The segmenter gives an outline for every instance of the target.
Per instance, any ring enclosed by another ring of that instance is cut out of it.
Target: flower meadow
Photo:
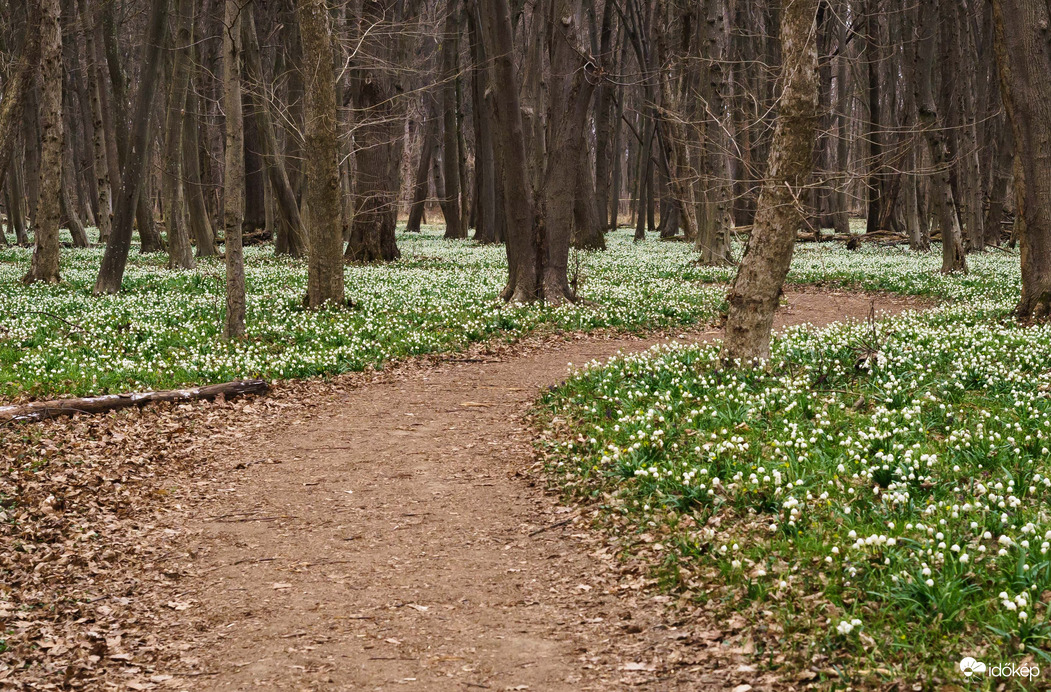
[[[894,681],[960,684],[959,659],[1034,663],[1051,671],[1051,361],[1051,326],[1018,327],[1008,313],[1019,292],[1017,257],[994,252],[970,257],[970,276],[938,276],[934,257],[873,248],[853,254],[832,247],[802,247],[792,270],[792,280],[856,285],[948,299],[933,310],[815,330],[795,327],[775,339],[770,360],[755,369],[727,369],[718,358],[718,344],[673,344],[584,366],[541,400],[542,445],[548,470],[569,496],[603,505],[605,521],[627,551],[649,561],[664,584],[717,613],[745,612],[761,661],[788,674],[809,671],[832,685],[882,686]]]
[[[692,258],[690,248],[678,243],[632,244],[629,232],[612,233],[608,252],[579,254],[576,274],[581,294],[593,304],[557,308],[503,304],[497,297],[506,279],[505,248],[442,239],[438,228],[419,234],[398,234],[403,259],[386,265],[345,267],[346,293],[353,303],[352,308],[309,311],[301,307],[306,285],[305,262],[274,256],[271,245],[246,248],[247,339],[229,344],[220,339],[225,308],[223,260],[200,260],[195,271],[168,271],[164,255],[131,255],[121,295],[96,297],[91,293],[103,249],[63,249],[60,286],[23,286],[20,281],[30,263],[30,248],[0,248],[0,400],[24,395],[39,397],[58,393],[87,394],[162,388],[251,377],[285,379],[337,374],[419,354],[458,350],[471,343],[496,338],[513,339],[542,330],[644,330],[713,319],[724,301],[719,287],[681,280]]]

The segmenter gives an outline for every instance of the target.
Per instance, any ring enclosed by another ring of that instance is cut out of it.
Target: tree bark
[[[15,234],[16,242],[19,246],[28,246],[29,242],[24,207],[25,198],[22,178],[23,178],[22,168],[13,160],[9,167],[8,184],[6,189],[7,199],[7,206],[10,224]]]
[[[1016,193],[1020,231],[1022,294],[1015,313],[1021,320],[1047,320],[1051,315],[1051,84],[1046,77],[1051,71],[1051,43],[1047,27],[1051,25],[1051,9],[1045,0],[993,0],[997,54],[1003,98],[1016,142]]]
[[[165,124],[164,163],[162,188],[164,195],[164,207],[169,256],[168,268],[194,269],[195,262],[190,239],[187,205],[184,181],[183,152],[184,121],[190,80],[190,48],[192,41],[193,13],[193,0],[178,0],[174,31],[170,32],[170,42],[173,58]]]
[[[440,201],[446,225],[444,237],[448,239],[467,238],[466,220],[461,217],[460,198],[461,194],[460,175],[459,130],[457,93],[458,65],[460,48],[459,31],[460,0],[448,0],[442,41],[440,46],[441,64],[440,78],[441,82],[440,95],[442,123],[443,174],[445,185],[444,196]]]
[[[140,81],[126,154],[122,167],[121,182],[116,201],[113,230],[106,248],[94,290],[95,294],[116,293],[120,290],[132,236],[132,224],[145,176],[151,115],[160,64],[160,52],[169,6],[168,0],[152,0],[149,18],[149,28],[144,53]],[[140,235],[146,230],[140,226]]]
[[[370,263],[395,260],[400,256],[395,237],[406,104],[401,73],[395,68],[404,58],[406,36],[400,30],[392,37],[390,27],[402,24],[403,3],[397,0],[364,2],[357,20],[360,45],[357,51],[358,64],[350,80],[351,99],[356,109],[354,204],[355,213],[345,256],[350,261]],[[455,146],[450,153],[456,156]]]
[[[209,257],[217,254],[214,229],[204,196],[200,162],[200,122],[198,112],[199,102],[192,79],[188,92],[186,114],[183,120],[183,146],[181,154],[183,158],[184,183],[188,206],[190,227],[196,244],[198,257]]]
[[[596,88],[594,114],[595,142],[595,194],[599,225],[603,232],[616,225],[616,217],[611,223],[609,217],[609,204],[611,188],[610,163],[611,154],[616,154],[615,148],[611,148],[611,135],[613,128],[610,121],[612,110],[614,86],[610,77],[614,68],[613,64],[614,58],[612,46],[614,3],[608,0],[603,5],[601,24],[597,37],[598,49],[598,61],[601,72],[601,78]],[[591,4],[592,12],[596,3],[592,0]]]
[[[112,223],[112,195],[106,139],[105,125],[103,116],[98,63],[98,51],[95,45],[95,18],[91,10],[88,0],[79,0],[80,23],[84,38],[84,62],[83,67],[86,78],[86,88],[89,97],[92,120],[92,134],[93,170],[98,198],[96,219],[99,235],[99,241],[105,243],[110,235]]]
[[[418,162],[412,189],[412,199],[406,227],[406,232],[420,232],[421,226],[425,219],[425,207],[429,191],[429,184],[433,152],[438,132],[438,124],[436,116],[431,105],[432,97],[428,94],[423,97],[428,103],[420,145],[420,157]]]
[[[35,422],[78,414],[99,414],[132,407],[140,407],[148,404],[165,402],[170,403],[206,400],[211,400],[221,396],[227,399],[253,394],[265,394],[269,389],[268,383],[262,380],[247,380],[230,382],[186,389],[109,395],[95,397],[62,399],[32,403],[24,405],[0,406],[0,423],[23,422]]]
[[[17,135],[22,128],[27,97],[40,63],[41,47],[41,3],[34,3],[28,17],[27,32],[21,55],[9,69],[8,79],[4,82],[3,97],[0,101],[0,189],[4,189],[4,179],[8,169],[7,163],[12,161]]]
[[[226,315],[224,325],[224,338],[229,340],[242,337],[245,332],[246,308],[246,292],[243,255],[244,183],[244,139],[241,76],[243,12],[252,12],[250,7],[240,8],[238,0],[225,0],[222,34],[222,56],[223,108],[225,112],[225,149],[223,198],[224,242],[226,274]]]
[[[297,0],[296,7],[303,53],[303,77],[305,85],[306,111],[304,130],[305,148],[307,226],[310,235],[308,269],[307,305],[313,309],[327,304],[340,305],[344,302],[344,284],[342,248],[342,209],[339,171],[336,158],[338,147],[336,127],[337,117],[330,22],[325,0]]]
[[[288,254],[294,257],[306,255],[308,242],[294,191],[290,183],[278,145],[270,103],[265,86],[257,32],[253,12],[245,11],[243,19],[244,47],[247,74],[252,86],[248,93],[252,105],[257,129],[261,136],[262,152],[267,174],[283,226],[290,233]]]
[[[483,40],[479,34],[480,17],[477,0],[469,0],[468,12],[469,35],[473,63],[471,75],[472,95],[474,104],[475,148],[475,184],[476,214],[474,239],[481,243],[501,242],[504,238],[503,226],[504,216],[498,213],[498,188],[499,182],[493,150],[492,97],[487,92],[488,78],[487,55]]]
[[[63,153],[62,180],[60,196],[60,204],[61,216],[66,219],[74,247],[81,248],[86,248],[90,245],[83,222],[80,217],[78,208],[72,197],[71,191],[76,189],[74,177],[74,168],[72,147],[65,146]]]
[[[937,27],[938,15],[935,0],[922,0],[919,7],[918,43],[916,55],[916,98],[919,114],[935,171],[931,177],[931,201],[941,229],[943,257],[942,272],[967,271],[967,267],[958,212],[950,179],[948,147],[933,87],[933,71],[939,63],[945,60],[950,48],[946,40],[945,27]],[[940,47],[940,57],[936,60],[935,45]],[[943,88],[945,80],[950,76],[942,74]]]
[[[479,0],[481,33],[488,57],[489,82],[493,95],[492,114],[494,155],[501,180],[503,212],[506,224],[506,247],[509,271],[508,282],[501,295],[506,300],[525,303],[538,299],[538,278],[535,243],[537,232],[533,193],[529,178],[523,122],[511,47],[513,34],[508,0]]]
[[[667,0],[658,0],[657,7],[659,18],[657,30],[657,50],[659,66],[657,73],[661,105],[659,110],[660,120],[660,138],[667,164],[668,184],[677,210],[679,223],[687,240],[696,241],[698,228],[696,198],[694,188],[697,172],[692,168],[687,150],[687,141],[684,124],[685,116],[680,93],[681,87],[676,76],[681,70],[676,64],[685,56],[673,55],[668,45],[668,38],[679,19],[671,13]]]
[[[696,242],[700,263],[706,265],[726,265],[732,263],[731,245],[732,215],[732,181],[729,157],[731,146],[729,134],[730,123],[725,106],[729,67],[722,65],[729,51],[728,4],[722,0],[708,0],[708,16],[704,23],[707,47],[705,66],[707,81],[708,112],[705,118],[705,147],[702,153],[707,165],[707,183],[704,198],[705,214],[699,225]]]
[[[30,269],[22,281],[27,284],[38,282],[59,283],[59,230],[61,199],[63,184],[62,51],[59,0],[40,0],[40,32],[41,36],[39,113],[41,137],[40,193],[34,218],[35,246]]]
[[[818,0],[788,0],[782,7],[781,25],[782,77],[784,86],[770,149],[770,165],[760,193],[755,220],[739,270],[728,296],[729,309],[722,352],[723,360],[749,364],[768,357],[773,319],[792,257],[796,236],[805,214],[800,201],[802,189],[812,170],[812,152],[818,115],[818,94],[816,23]]]

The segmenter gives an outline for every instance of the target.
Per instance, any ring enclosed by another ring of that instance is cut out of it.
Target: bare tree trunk
[[[707,48],[705,68],[708,83],[705,148],[702,154],[707,164],[707,189],[704,194],[705,220],[699,226],[696,242],[700,263],[707,265],[731,264],[732,184],[729,156],[730,146],[729,130],[730,124],[725,105],[729,67],[722,65],[729,52],[728,5],[724,0],[708,0],[708,15],[704,23]]]
[[[792,257],[797,232],[804,218],[800,200],[802,188],[810,174],[813,165],[812,152],[818,115],[818,98],[816,16],[819,0],[788,0],[782,7],[781,25],[782,77],[784,86],[770,150],[770,165],[760,193],[754,225],[736,278],[727,298],[729,307],[722,353],[723,360],[749,363],[768,357],[773,318]]]
[[[183,121],[183,146],[181,154],[183,158],[184,184],[188,205],[190,227],[196,243],[198,257],[207,257],[216,255],[215,233],[204,197],[200,163],[200,148],[198,102],[197,95],[192,83],[187,95],[187,111]]]
[[[990,160],[991,164],[989,191],[989,205],[984,219],[983,226],[985,237],[985,244],[998,247],[1001,243],[1001,227],[1012,163],[1015,157],[1013,135],[1010,123],[1005,123],[999,128]]]
[[[38,282],[59,283],[59,225],[62,188],[63,152],[62,87],[62,54],[59,0],[40,0],[41,70],[39,109],[41,136],[40,194],[34,219],[35,246],[30,269],[22,281],[27,284]]]
[[[603,77],[596,88],[594,115],[595,139],[595,169],[594,173],[598,221],[603,232],[616,224],[616,217],[611,223],[609,219],[609,202],[611,186],[610,175],[610,157],[617,152],[610,146],[612,129],[611,120],[614,87],[611,79]],[[598,61],[605,75],[613,73],[612,23],[615,3],[607,0],[604,4],[598,39]],[[591,0],[591,7],[594,12],[595,0]]]
[[[226,139],[223,195],[226,278],[226,316],[224,326],[224,339],[235,339],[244,336],[246,313],[246,294],[242,240],[242,229],[244,214],[244,143],[241,83],[242,35],[243,11],[237,0],[225,0],[222,39],[223,79],[223,108],[225,112],[225,135]]]
[[[115,201],[116,188],[119,187],[121,164],[117,140],[112,90],[109,85],[108,72],[105,68],[107,62],[103,29],[105,15],[95,10],[92,14],[95,54],[95,72],[100,104],[106,157],[107,174],[110,192],[109,215],[109,226],[112,230]],[[98,239],[103,243],[108,242],[108,237]]]
[[[112,198],[104,118],[103,117],[98,61],[98,51],[95,45],[95,19],[87,0],[79,0],[80,22],[85,44],[84,54],[85,60],[83,67],[87,80],[86,88],[89,96],[92,127],[93,168],[98,196],[97,202],[98,210],[96,217],[100,242],[106,242],[111,232],[112,220]]]
[[[24,207],[25,194],[22,179],[23,175],[22,170],[16,161],[12,161],[8,177],[7,194],[7,206],[10,224],[15,234],[16,242],[19,246],[28,246],[29,242]]]
[[[850,140],[849,134],[850,122],[848,111],[851,104],[851,96],[848,88],[849,74],[849,62],[847,52],[847,25],[848,19],[844,14],[836,18],[839,23],[837,32],[838,44],[837,70],[836,165],[841,178],[837,183],[832,197],[833,209],[832,215],[833,227],[836,233],[850,234],[847,188],[849,177],[847,168],[848,163]]]
[[[350,92],[356,109],[354,202],[355,213],[345,256],[348,261],[367,262],[391,261],[401,257],[395,239],[406,106],[401,72],[394,67],[405,59],[407,36],[399,29],[405,22],[405,4],[397,0],[364,3],[356,20],[360,45],[357,51],[358,65],[350,79]],[[391,26],[398,26],[399,30],[392,35]],[[455,145],[450,154],[457,155]]]
[[[503,214],[498,214],[497,195],[498,180],[493,150],[492,97],[487,94],[488,73],[486,48],[479,32],[480,17],[477,0],[469,0],[467,11],[472,61],[471,81],[474,110],[473,116],[475,132],[475,196],[477,209],[474,239],[478,242],[489,243],[503,240],[502,226]]]
[[[868,195],[866,232],[871,233],[880,230],[880,221],[882,214],[884,182],[882,132],[882,121],[880,103],[879,75],[882,58],[878,16],[880,11],[879,0],[867,0],[864,7],[865,17],[865,42],[864,53],[867,79],[866,88],[868,115],[865,121],[865,139],[869,146],[868,161],[869,172],[867,190]]]
[[[406,227],[406,232],[419,232],[425,217],[425,207],[429,190],[429,184],[433,153],[438,132],[438,121],[431,102],[431,98],[429,94],[423,97],[428,102],[428,106],[420,144],[420,155],[413,185],[412,201]]]
[[[42,30],[40,26],[41,18],[41,4],[37,1],[29,12],[26,38],[21,55],[9,69],[8,78],[4,83],[3,97],[0,101],[0,189],[4,189],[4,178],[8,170],[7,162],[11,162],[18,133],[22,128],[27,97],[40,63]]]
[[[943,256],[942,272],[967,271],[959,217],[949,176],[949,155],[932,83],[932,71],[939,61],[935,57],[936,34],[943,34],[937,39],[940,46],[941,61],[945,59],[949,50],[943,25],[939,31],[934,22],[939,22],[934,0],[923,0],[919,7],[917,62],[916,100],[935,171],[931,178],[931,201],[941,228]],[[943,83],[949,76],[942,74]]]
[[[190,238],[184,179],[183,158],[183,123],[190,80],[190,47],[192,42],[193,10],[193,0],[178,0],[176,21],[170,44],[173,51],[173,59],[165,126],[165,150],[162,187],[169,254],[168,268],[193,269],[195,264]]]
[[[606,250],[605,235],[605,223],[600,220],[594,173],[585,140],[582,153],[577,159],[578,169],[574,199],[573,216],[573,225],[571,244],[573,248],[585,250]],[[571,286],[575,292],[575,287]]]
[[[1045,0],[993,0],[996,45],[1003,97],[1016,141],[1016,188],[1019,218],[1023,223],[1020,230],[1022,295],[1015,311],[1019,319],[1047,320],[1051,315],[1051,84],[1046,77],[1051,71],[1051,48],[1047,28],[1051,23],[1051,10]]]
[[[501,295],[504,299],[523,303],[536,301],[539,281],[535,244],[537,233],[533,195],[527,165],[524,128],[512,55],[512,28],[508,0],[479,0],[481,33],[488,57],[489,83],[493,93],[493,146],[497,169],[501,177],[503,209],[498,209],[506,218],[506,243],[509,271],[508,283]]]
[[[120,288],[132,237],[132,221],[144,181],[148,147],[148,139],[152,108],[160,63],[159,57],[169,6],[168,0],[152,0],[149,18],[149,30],[145,47],[139,87],[125,159],[122,168],[121,183],[116,202],[113,230],[106,248],[94,290],[96,294],[117,293]],[[140,226],[140,234],[145,230]]]
[[[295,194],[291,186],[278,145],[270,104],[263,78],[263,72],[255,21],[251,11],[247,11],[242,21],[245,44],[244,54],[248,77],[252,85],[248,95],[253,105],[256,127],[262,141],[262,152],[267,174],[278,210],[281,216],[281,222],[290,233],[288,254],[297,257],[305,255],[308,244]]]
[[[306,112],[304,132],[307,179],[306,202],[308,213],[309,244],[307,306],[314,308],[328,304],[341,305],[344,301],[344,285],[342,243],[342,207],[339,171],[336,158],[338,147],[336,127],[337,115],[330,21],[325,0],[296,0],[296,7],[303,52],[303,75],[305,86]]]
[[[458,108],[456,89],[459,52],[459,22],[460,0],[447,0],[445,23],[441,45],[440,96],[442,120],[443,175],[445,184],[444,196],[440,201],[446,225],[444,236],[447,240],[467,237],[466,220],[461,218],[460,195],[460,170]]]
[[[79,211],[72,198],[71,191],[75,189],[73,155],[71,147],[64,147],[62,173],[62,180],[60,198],[61,215],[67,220],[67,226],[70,231],[73,245],[78,248],[87,248],[90,244],[88,240],[84,225],[79,216]]]
[[[667,163],[668,183],[684,235],[688,240],[695,241],[697,237],[697,208],[694,184],[697,174],[690,165],[684,126],[685,115],[680,96],[680,88],[675,77],[681,70],[676,64],[683,56],[677,55],[673,56],[668,45],[668,38],[679,19],[669,11],[667,0],[658,0],[656,10],[658,14],[657,41],[657,53],[660,66],[657,73],[661,104],[660,111],[660,137]]]
[[[550,67],[547,116],[548,156],[543,189],[543,212],[540,242],[543,252],[539,259],[538,271],[542,276],[541,297],[547,304],[557,305],[576,300],[575,290],[569,285],[568,274],[569,247],[574,223],[574,210],[579,194],[582,163],[588,160],[585,131],[595,85],[593,66],[581,57],[586,54],[583,45],[583,10],[581,0],[554,0],[550,6],[546,29],[546,42]],[[593,218],[586,223],[598,224]]]

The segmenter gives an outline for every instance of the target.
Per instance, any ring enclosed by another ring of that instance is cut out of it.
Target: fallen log
[[[85,398],[72,398],[30,403],[23,405],[0,406],[0,424],[12,422],[33,422],[81,413],[88,414],[97,414],[132,407],[162,402],[182,402],[214,399],[221,396],[228,399],[251,394],[265,394],[269,389],[269,384],[261,379],[229,382],[185,389],[150,392],[128,393]]]

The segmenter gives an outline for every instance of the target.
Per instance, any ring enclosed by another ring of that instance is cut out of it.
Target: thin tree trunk
[[[193,269],[195,264],[190,238],[184,180],[183,153],[184,120],[190,79],[190,48],[192,41],[193,11],[193,0],[178,0],[175,28],[170,34],[173,59],[165,127],[163,183],[165,220],[169,253],[168,268]]]
[[[866,92],[868,113],[865,123],[865,139],[869,145],[868,160],[869,172],[867,190],[868,195],[866,232],[871,233],[881,230],[879,226],[882,213],[884,181],[881,110],[880,105],[879,70],[882,58],[880,54],[880,39],[878,21],[879,9],[879,0],[867,0],[865,8],[865,53],[867,84]]]
[[[8,177],[7,192],[7,205],[10,224],[15,234],[16,242],[19,246],[28,246],[29,242],[27,228],[24,205],[25,200],[22,169],[16,161],[12,161]]]
[[[103,116],[98,64],[98,51],[95,45],[95,35],[94,18],[88,0],[79,0],[80,22],[85,44],[84,53],[85,59],[83,67],[86,77],[92,120],[92,149],[94,154],[93,169],[98,197],[96,219],[100,242],[106,242],[111,232],[112,214],[111,185],[107,155],[105,124]]]
[[[425,218],[425,207],[428,196],[432,160],[438,128],[437,118],[433,111],[433,107],[428,107],[420,145],[420,154],[413,185],[413,194],[406,228],[406,232],[420,232],[421,226]],[[430,102],[430,96],[425,94],[424,99]]]
[[[303,53],[303,76],[305,85],[306,113],[304,131],[307,179],[306,206],[308,210],[307,225],[310,234],[308,268],[307,306],[314,308],[328,304],[341,305],[344,300],[344,284],[342,246],[342,207],[339,171],[336,158],[338,148],[336,127],[337,117],[330,22],[325,0],[296,0],[296,8]]]
[[[615,216],[611,225],[609,218],[609,201],[611,188],[610,173],[610,157],[617,152],[610,145],[612,127],[610,122],[614,89],[612,81],[604,76],[596,87],[594,115],[595,139],[595,194],[599,225],[603,231],[617,224]],[[612,24],[615,3],[608,0],[604,4],[598,39],[598,60],[602,70],[607,75],[613,72]],[[593,12],[596,2],[592,0],[591,5]]]
[[[248,77],[252,85],[248,94],[253,106],[257,130],[261,134],[262,152],[267,174],[283,226],[290,231],[288,254],[294,257],[305,256],[308,243],[295,194],[291,186],[278,145],[269,99],[266,95],[257,33],[253,13],[246,11],[243,21],[245,56]]]
[[[493,150],[492,98],[487,95],[488,73],[486,51],[479,28],[480,18],[477,0],[470,0],[468,7],[469,38],[471,46],[472,63],[471,80],[474,109],[473,115],[475,130],[475,195],[477,212],[474,239],[481,243],[500,242],[503,238],[502,227],[503,215],[497,213],[498,180]]]
[[[8,78],[4,81],[3,97],[0,101],[0,189],[4,189],[4,178],[8,169],[6,163],[12,161],[17,135],[22,128],[27,97],[40,63],[42,30],[40,25],[42,4],[38,2],[33,4],[28,17],[27,33],[21,55],[9,69]]]
[[[440,95],[442,123],[443,174],[445,185],[444,195],[440,201],[446,225],[444,237],[448,239],[458,239],[467,237],[465,219],[461,219],[460,192],[460,168],[458,110],[456,90],[459,51],[459,22],[460,0],[448,0],[442,41],[440,46],[441,62],[440,78],[441,82]]]
[[[102,125],[106,155],[106,163],[109,188],[109,226],[112,230],[113,217],[115,208],[115,194],[120,182],[121,163],[117,141],[116,128],[112,93],[108,76],[108,71],[104,68],[106,64],[105,44],[103,32],[103,16],[96,10],[92,14],[95,54],[95,73],[101,111]],[[98,239],[102,243],[107,243],[108,237]]]
[[[242,30],[243,12],[237,0],[225,0],[222,39],[222,56],[223,108],[225,112],[225,137],[224,186],[223,195],[226,279],[226,315],[224,325],[224,339],[235,339],[244,336],[246,316],[246,292],[242,240],[244,212],[244,140],[241,84]]]
[[[121,183],[116,202],[113,230],[106,248],[94,290],[96,294],[116,293],[120,290],[132,236],[132,223],[146,171],[149,128],[160,63],[160,52],[169,6],[168,0],[152,0],[149,18],[149,26],[133,120],[125,158],[122,168]],[[145,230],[140,226],[140,236]]]
[[[38,282],[59,283],[59,226],[62,189],[63,153],[62,82],[62,47],[59,0],[40,0],[40,32],[41,36],[39,113],[41,136],[40,195],[33,221],[35,246],[30,269],[22,281],[27,284]]]
[[[818,116],[819,89],[817,75],[816,19],[818,0],[788,0],[782,8],[781,25],[782,75],[784,86],[771,145],[769,169],[760,193],[754,225],[736,278],[727,298],[729,305],[722,354],[723,360],[750,363],[768,357],[773,318],[792,257],[796,236],[805,214],[799,203],[802,189],[811,172],[813,163],[812,153]]]
[[[181,154],[183,158],[184,185],[188,207],[190,227],[196,244],[198,257],[208,257],[216,255],[215,233],[204,197],[200,163],[200,123],[198,111],[199,104],[196,91],[191,80],[191,86],[188,91],[186,114],[183,120],[183,146]]]
[[[73,155],[71,147],[64,147],[62,173],[62,181],[60,197],[61,207],[61,214],[67,221],[67,226],[70,231],[74,247],[81,248],[86,248],[90,245],[83,222],[80,218],[78,208],[74,202],[70,191],[75,189]]]

